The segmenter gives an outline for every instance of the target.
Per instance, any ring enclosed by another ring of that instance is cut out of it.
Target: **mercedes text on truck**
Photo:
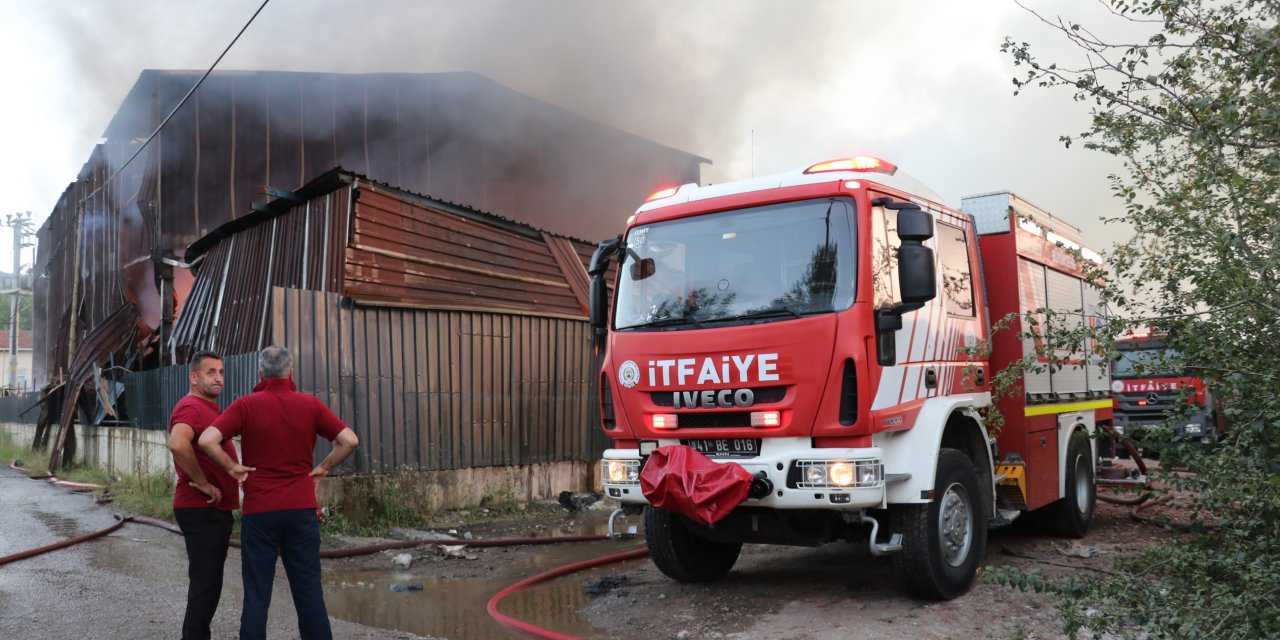
[[[1068,365],[1027,374],[1018,395],[999,401],[1004,423],[998,433],[986,426],[993,372],[1035,350],[1036,335],[1020,339],[1021,321],[995,337],[990,356],[969,357],[964,349],[987,339],[992,319],[1048,307],[1082,322],[1097,322],[1098,296],[1082,279],[1081,252],[1095,259],[1073,227],[1007,192],[965,199],[975,213],[948,209],[930,191],[883,159],[859,157],[824,162],[785,174],[710,186],[690,184],[657,192],[629,220],[621,237],[601,243],[591,260],[591,316],[603,355],[598,401],[604,430],[613,443],[601,460],[602,487],[627,508],[643,508],[648,548],[658,569],[677,581],[720,579],[732,569],[743,543],[810,545],[865,538],[873,555],[891,555],[909,592],[924,599],[952,599],[969,589],[984,554],[988,529],[1035,510],[1060,534],[1083,536],[1093,516],[1095,457],[1090,435],[1111,413],[1107,367],[1084,344],[1057,355]],[[612,300],[605,275],[616,272]]]

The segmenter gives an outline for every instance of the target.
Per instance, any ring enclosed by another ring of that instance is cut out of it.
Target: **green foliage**
[[[1273,0],[1108,0],[1114,24],[1086,26],[1065,20],[1044,21],[1087,56],[1075,67],[1037,58],[1029,44],[1006,39],[1003,49],[1025,73],[1013,80],[1018,90],[1034,87],[1063,88],[1092,110],[1089,130],[1062,140],[1121,158],[1126,170],[1110,180],[1135,235],[1109,252],[1115,310],[1133,320],[1144,319],[1169,333],[1183,369],[1208,381],[1230,428],[1219,448],[1196,448],[1158,442],[1164,468],[1183,467],[1191,473],[1166,476],[1166,483],[1193,496],[1201,513],[1221,524],[1218,530],[1155,549],[1122,573],[1091,581],[1079,590],[1061,590],[1067,632],[1157,637],[1274,637],[1280,634],[1276,603],[1280,598],[1280,369],[1280,122],[1280,3]],[[1095,33],[1143,33],[1112,42]]]

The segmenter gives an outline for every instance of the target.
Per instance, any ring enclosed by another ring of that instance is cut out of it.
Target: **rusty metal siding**
[[[585,273],[570,281],[552,249],[573,244],[567,239],[545,241],[541,232],[461,216],[371,183],[362,183],[356,194],[351,241],[346,252],[347,270],[343,291],[358,303],[396,306],[496,310],[580,318],[586,313],[570,283],[577,284]]]
[[[362,443],[349,468],[358,471],[435,470],[485,466],[519,465],[568,460],[591,461],[601,454],[606,444],[597,424],[588,421],[593,375],[587,323],[577,320],[459,311],[363,307],[332,293],[276,288],[273,293],[273,340],[296,350],[295,378],[301,391],[312,393],[328,404],[360,437]]]
[[[236,353],[255,351],[268,345],[271,331],[269,291],[276,286],[338,291],[342,281],[341,257],[350,217],[351,187],[342,187],[332,192],[298,204],[285,212],[237,232],[215,245],[205,254],[198,267],[198,274],[174,329],[174,352],[185,355],[199,349]]]

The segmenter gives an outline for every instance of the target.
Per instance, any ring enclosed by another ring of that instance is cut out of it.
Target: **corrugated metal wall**
[[[598,459],[608,443],[598,423],[593,381],[599,362],[591,354],[589,325],[583,321],[489,313],[360,307],[335,294],[276,287],[273,293],[272,342],[289,346],[295,353],[295,380],[300,390],[317,396],[357,432],[363,444],[342,469],[360,472],[388,472],[400,470],[438,470]],[[140,429],[165,430],[173,405],[190,390],[185,364],[128,375],[125,381],[131,425]],[[223,407],[251,390],[257,380],[257,353],[225,356],[226,384],[218,403]]]
[[[183,364],[129,374],[124,377],[126,408],[131,427],[147,430],[166,430],[169,418],[176,403],[189,392],[188,366]],[[223,410],[237,398],[249,393],[257,382],[257,352],[223,357],[225,375],[223,391],[217,402]]]
[[[334,294],[278,288],[273,292],[274,340],[296,350],[296,379],[300,389],[317,395],[357,432],[363,442],[352,463],[357,471],[387,472],[402,469],[435,470],[597,459],[608,444],[594,413],[593,383],[598,364],[591,355],[590,327],[585,321],[493,313],[363,307]]]
[[[40,413],[40,407],[35,405],[40,398],[40,391],[10,396],[0,396],[0,422],[36,423]]]

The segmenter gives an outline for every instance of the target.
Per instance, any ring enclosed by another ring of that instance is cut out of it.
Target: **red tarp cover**
[[[714,462],[690,447],[681,445],[659,447],[650,455],[640,476],[641,490],[652,506],[683,515],[703,524],[712,524],[724,518],[738,505],[746,499],[753,480],[752,474],[738,464],[731,462],[722,464]]]

